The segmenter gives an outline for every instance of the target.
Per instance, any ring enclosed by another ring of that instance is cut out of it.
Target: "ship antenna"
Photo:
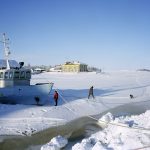
[[[8,43],[9,39],[6,39],[5,33],[3,33],[3,41],[2,41],[4,45],[4,50],[5,56],[7,67],[6,69],[10,69],[9,60],[10,51],[8,46],[9,42]]]

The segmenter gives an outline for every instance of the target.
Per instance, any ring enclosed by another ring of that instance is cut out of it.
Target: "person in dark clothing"
[[[55,106],[57,106],[58,98],[58,92],[56,90],[54,94]]]
[[[92,96],[94,100],[94,97],[95,99],[93,92],[93,87],[94,86],[90,87],[88,97],[89,100],[90,96]]]

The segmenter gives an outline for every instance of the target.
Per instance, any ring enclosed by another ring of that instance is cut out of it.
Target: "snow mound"
[[[59,135],[56,137],[52,138],[50,142],[45,145],[41,147],[41,150],[59,150],[67,145],[68,141],[67,139]]]
[[[116,118],[110,113],[108,113],[101,118],[102,120],[107,122],[107,128],[106,128],[103,130],[91,135],[89,138],[85,139],[84,139],[79,143],[75,144],[72,148],[72,150],[107,150],[109,149],[114,150],[118,150],[137,149],[142,149],[142,148],[146,150],[150,149],[149,140],[150,142],[150,124],[148,120],[150,120],[150,110],[149,110],[144,113],[139,115],[124,116],[116,117]]]
[[[72,150],[105,150],[107,149],[103,146],[102,145],[99,141],[98,143],[94,138],[91,138],[87,139],[83,139],[81,143],[79,143],[75,144],[72,148]]]
[[[103,116],[98,120],[98,124],[100,124],[100,126],[104,128],[105,127],[106,127],[108,123],[112,122],[114,120],[114,116],[109,112]]]

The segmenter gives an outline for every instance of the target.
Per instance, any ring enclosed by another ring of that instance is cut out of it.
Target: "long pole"
[[[7,41],[10,39],[6,39],[5,33],[3,33],[3,38],[4,50],[6,59],[6,63],[7,67],[6,69],[10,69],[9,60],[9,53],[10,55],[9,47],[7,47],[7,43],[8,45]]]

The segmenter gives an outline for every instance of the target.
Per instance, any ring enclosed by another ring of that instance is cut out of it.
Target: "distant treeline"
[[[87,68],[89,72],[95,71],[96,72],[101,72],[103,71],[99,68],[95,67],[89,67]]]

